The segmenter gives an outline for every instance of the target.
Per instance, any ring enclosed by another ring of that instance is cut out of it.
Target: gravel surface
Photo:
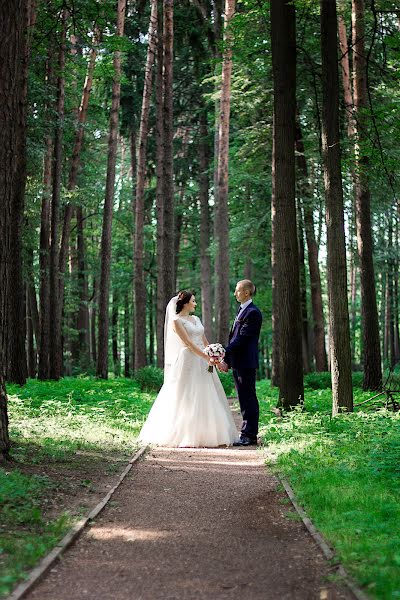
[[[153,449],[132,470],[103,512],[37,587],[26,597],[30,600],[201,600],[205,599],[292,600],[349,600],[354,597],[345,590],[328,582],[330,568],[302,523],[295,519],[296,515],[276,479],[265,467],[261,449],[246,448],[190,449]]]

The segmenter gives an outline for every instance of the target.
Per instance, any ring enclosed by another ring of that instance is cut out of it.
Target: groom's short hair
[[[248,279],[247,279],[240,281],[240,282],[243,288],[249,292],[250,296],[252,296],[255,294],[256,288],[256,287],[252,281]]]

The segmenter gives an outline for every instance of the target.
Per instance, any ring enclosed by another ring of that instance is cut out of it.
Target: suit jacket
[[[237,369],[258,368],[259,364],[258,349],[258,344],[262,320],[262,312],[251,302],[242,312],[240,316],[232,326],[229,336],[229,343],[226,349],[225,362],[232,368]]]

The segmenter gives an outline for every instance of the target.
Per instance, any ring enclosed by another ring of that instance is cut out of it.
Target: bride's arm
[[[192,342],[185,329],[183,325],[176,319],[173,323],[173,328],[184,344],[186,346],[194,353],[206,360],[209,363],[209,358]]]
[[[203,342],[205,346],[205,347],[209,345],[209,343],[205,335],[203,333],[202,340],[203,338]]]

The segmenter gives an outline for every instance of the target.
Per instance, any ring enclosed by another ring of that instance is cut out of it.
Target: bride
[[[155,401],[139,436],[141,442],[173,447],[214,447],[233,444],[238,438],[237,432],[224,390],[215,369],[211,374],[208,370],[209,358],[202,352],[208,343],[204,333],[204,328],[199,318],[191,314],[195,311],[196,303],[194,295],[188,291],[183,291],[169,301],[166,311],[164,332],[165,358],[164,383]]]

